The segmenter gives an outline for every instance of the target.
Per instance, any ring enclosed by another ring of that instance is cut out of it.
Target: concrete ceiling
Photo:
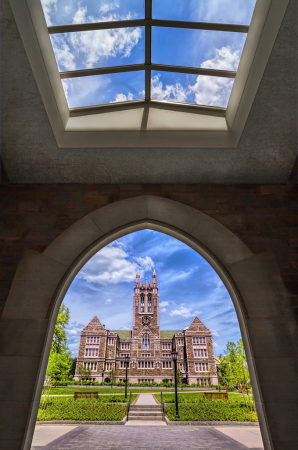
[[[291,0],[274,46],[246,125],[237,149],[125,148],[62,149],[58,148],[9,4],[8,0],[2,0],[2,130],[2,159],[10,181],[14,183],[224,183],[260,183],[265,184],[286,183],[296,158],[296,84],[297,80],[296,67],[296,1]]]

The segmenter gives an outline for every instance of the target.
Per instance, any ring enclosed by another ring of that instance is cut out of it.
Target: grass
[[[93,421],[121,421],[126,415],[127,409],[126,405],[122,405],[118,403],[108,403],[100,399],[96,399],[92,398],[88,399],[77,399],[76,402],[73,398],[67,397],[61,397],[57,398],[50,398],[48,402],[45,410],[38,409],[37,421],[68,420]]]
[[[50,395],[73,395],[75,391],[76,392],[97,392],[100,394],[121,394],[125,393],[125,388],[95,388],[97,387],[91,388],[84,388],[80,387],[76,388],[58,387],[56,388],[51,388],[50,393]],[[127,390],[129,394],[129,392],[136,393],[149,393],[160,392],[160,391],[152,389],[135,389],[131,388],[130,390],[129,386]],[[174,392],[174,390],[169,391],[168,389],[167,392]]]

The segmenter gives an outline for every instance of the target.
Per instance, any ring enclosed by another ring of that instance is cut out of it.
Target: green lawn
[[[76,388],[59,387],[57,388],[52,388],[50,392],[50,395],[73,395],[75,391],[76,392],[97,392],[100,394],[121,394],[125,393],[125,388],[85,388],[80,387]],[[129,392],[136,393],[152,393],[159,392],[161,391],[150,389],[135,389],[131,388],[130,390],[129,386],[127,390],[129,394]],[[174,390],[167,390],[167,392],[174,392]]]
[[[100,400],[92,398],[88,399],[79,399],[75,400],[69,397],[61,397],[55,398],[51,397],[48,402],[45,410],[39,409],[37,419],[37,421],[66,420],[98,421],[121,421],[126,415],[128,406],[115,403],[108,403],[102,401],[103,397]]]

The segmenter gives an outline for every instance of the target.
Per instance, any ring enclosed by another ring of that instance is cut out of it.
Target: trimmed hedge
[[[100,400],[89,398],[91,399],[77,399],[76,401],[72,398],[50,398],[48,402],[45,410],[38,409],[37,421],[65,420],[96,421],[121,421],[126,415],[127,409],[126,405],[112,404]]]
[[[184,404],[179,403],[179,411],[180,421],[223,421],[256,422],[258,421],[257,414],[248,409],[245,404],[234,402],[228,402],[223,400],[209,401],[205,399],[202,399],[195,403]],[[175,421],[175,404],[169,404],[165,406],[165,413],[169,420]]]

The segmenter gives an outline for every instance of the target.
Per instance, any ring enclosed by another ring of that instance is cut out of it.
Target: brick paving
[[[175,428],[171,427],[145,427],[133,426],[129,427],[101,426],[79,426],[48,444],[43,446],[33,446],[30,450],[132,450],[130,449],[139,450],[244,450],[248,448],[251,450],[262,450],[261,447],[252,448],[240,443],[216,429],[212,427],[179,427]]]

